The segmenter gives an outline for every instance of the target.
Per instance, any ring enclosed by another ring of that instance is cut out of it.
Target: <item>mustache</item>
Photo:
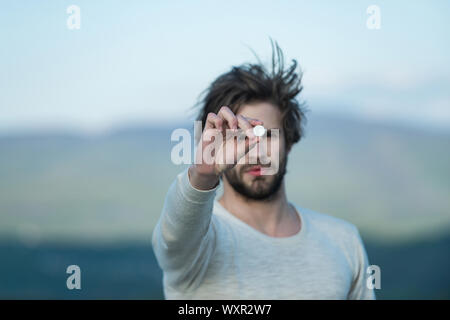
[[[241,172],[246,172],[251,170],[251,169],[255,167],[266,168],[270,168],[270,164],[271,163],[262,165],[264,164],[256,163],[258,164],[246,164],[241,167]]]

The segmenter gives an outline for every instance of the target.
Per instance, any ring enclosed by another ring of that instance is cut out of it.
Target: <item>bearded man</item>
[[[288,156],[294,145],[302,138],[306,119],[304,107],[296,99],[302,89],[301,72],[297,72],[297,61],[285,69],[282,50],[275,43],[272,54],[272,62],[270,70],[260,63],[237,66],[217,78],[206,91],[198,119],[202,121],[203,132],[194,164],[178,175],[167,194],[162,213],[153,233],[152,244],[159,264],[163,271],[164,294],[167,299],[375,299],[375,293],[366,285],[368,261],[362,240],[356,227],[349,222],[304,208],[287,200],[285,178]],[[261,147],[262,138],[270,146],[276,145],[264,161],[262,152],[251,152]],[[219,140],[222,147],[205,157],[204,150]],[[252,129],[256,126],[264,126],[266,133],[263,137],[257,137]],[[246,133],[244,139],[228,138],[229,131]],[[222,180],[224,193],[217,199],[216,192]],[[236,147],[227,148],[226,143],[235,142]],[[219,133],[223,139],[211,138]]]

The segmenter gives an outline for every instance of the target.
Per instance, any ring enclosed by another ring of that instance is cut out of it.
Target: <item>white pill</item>
[[[253,128],[253,132],[255,135],[256,136],[260,137],[264,135],[266,131],[266,130],[262,125],[258,125]]]

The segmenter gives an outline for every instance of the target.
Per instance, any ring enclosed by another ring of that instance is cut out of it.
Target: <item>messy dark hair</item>
[[[229,71],[219,76],[202,94],[204,97],[199,103],[201,107],[197,120],[201,120],[203,129],[209,112],[217,113],[223,105],[227,105],[235,114],[242,105],[258,102],[267,102],[271,103],[280,109],[282,115],[283,127],[287,147],[289,148],[303,137],[306,120],[304,104],[297,101],[296,97],[302,90],[302,71],[296,72],[297,66],[297,61],[292,59],[292,64],[285,71],[284,64],[284,59],[282,51],[276,42],[271,41],[272,49],[272,63],[271,70],[267,70],[257,55],[258,64],[253,64],[247,63],[239,66],[235,66]]]

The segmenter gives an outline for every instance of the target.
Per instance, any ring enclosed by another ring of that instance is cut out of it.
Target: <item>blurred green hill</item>
[[[122,297],[154,298],[161,296],[159,271],[152,257],[150,242],[151,233],[161,211],[166,191],[175,177],[185,167],[173,165],[170,159],[171,148],[177,143],[170,140],[171,131],[176,127],[192,128],[190,123],[171,127],[155,126],[131,126],[100,135],[84,135],[53,132],[0,136],[0,239],[3,274],[9,275],[0,282],[0,297],[30,297],[49,296],[68,297],[52,287],[62,275],[54,276],[59,264],[69,262],[68,255],[90,264],[106,265],[108,261],[122,262],[123,269],[117,270],[115,266],[105,267],[108,275],[98,281],[114,281],[117,272],[123,271]],[[445,273],[449,268],[450,202],[450,133],[434,132],[334,117],[314,116],[308,124],[306,137],[292,150],[288,163],[287,186],[289,199],[301,206],[343,218],[357,225],[366,243],[370,262],[381,266],[385,286],[379,296],[387,298],[436,297],[449,298],[450,280]],[[89,292],[87,297],[106,297],[112,288],[95,281],[99,288]],[[42,288],[37,274],[48,280],[48,292]],[[36,272],[21,278],[24,264]],[[132,263],[140,266],[139,272],[132,276]],[[98,258],[90,251],[91,247],[97,248]],[[57,249],[53,248],[54,243],[67,244]],[[410,282],[403,277],[422,279]],[[133,244],[130,249],[122,249],[129,243]],[[133,291],[127,291],[130,287],[140,288]],[[144,281],[141,287],[135,281]]]
[[[170,159],[170,150],[177,143],[170,140],[172,128],[156,127],[130,127],[100,136],[85,136],[54,133],[0,137],[0,235],[31,241],[51,240],[59,237],[83,241],[87,240],[148,239],[160,213],[166,191],[175,177],[185,167],[173,165]],[[308,124],[306,137],[293,150],[288,162],[287,187],[289,198],[301,206],[343,218],[355,223],[368,238],[383,241],[405,241],[411,238],[450,231],[450,134],[424,132],[417,130],[372,124],[337,118],[316,117]]]

